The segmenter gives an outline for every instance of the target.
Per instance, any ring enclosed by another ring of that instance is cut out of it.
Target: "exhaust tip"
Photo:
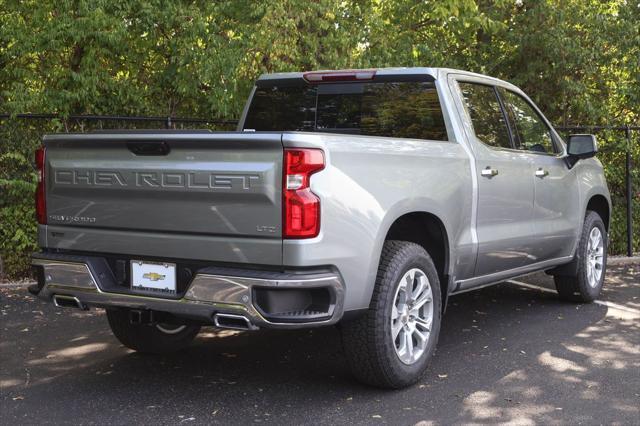
[[[87,309],[77,297],[61,295],[53,295],[53,301],[55,306],[60,308],[64,308],[68,307],[73,308],[77,308],[83,310]]]
[[[255,330],[258,328],[256,326],[252,325],[248,318],[242,315],[218,313],[214,315],[214,323],[216,327],[228,329],[241,330],[245,331],[250,330]]]

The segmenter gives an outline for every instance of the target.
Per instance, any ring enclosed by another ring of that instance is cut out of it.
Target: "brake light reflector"
[[[320,226],[320,199],[309,189],[310,178],[312,174],[324,169],[324,152],[319,149],[286,148],[284,152],[283,207],[283,224],[284,238],[313,238],[319,234]]]
[[[35,151],[35,161],[38,175],[37,176],[37,184],[35,197],[36,211],[36,217],[39,224],[47,224],[45,191],[45,174],[46,154],[46,150],[44,146],[42,146]]]
[[[324,71],[308,72],[303,74],[303,78],[310,83],[325,83],[347,81],[361,81],[372,80],[375,76],[377,70],[344,70],[340,71],[330,71],[322,72]]]

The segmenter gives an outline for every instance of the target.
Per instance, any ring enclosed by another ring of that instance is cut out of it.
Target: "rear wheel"
[[[387,241],[384,246],[371,303],[367,313],[355,320],[342,324],[341,328],[343,344],[348,362],[356,378],[367,384],[388,388],[401,388],[411,385],[421,378],[435,349],[440,328],[441,312],[440,285],[437,272],[430,256],[421,246],[410,242],[400,241]]]
[[[572,275],[558,275],[554,276],[556,288],[561,299],[575,302],[588,303],[597,299],[602,289],[606,271],[607,249],[607,235],[605,226],[601,218],[596,212],[588,211],[584,223],[574,262],[576,262],[576,273]]]
[[[113,333],[123,345],[129,348],[142,353],[159,354],[170,353],[178,351],[188,346],[198,333],[201,326],[191,324],[167,323],[143,324],[131,324],[129,311],[124,309],[118,309],[116,310],[107,310],[107,316],[109,324]]]

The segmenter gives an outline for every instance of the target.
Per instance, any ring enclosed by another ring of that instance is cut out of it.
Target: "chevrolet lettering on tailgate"
[[[192,189],[249,190],[260,183],[261,178],[259,174],[245,174],[189,171],[181,172],[147,171],[134,171],[125,173],[120,171],[72,169],[56,169],[54,175],[54,182],[59,185],[91,186],[104,187],[120,187],[125,188],[130,186],[146,188],[177,188]]]

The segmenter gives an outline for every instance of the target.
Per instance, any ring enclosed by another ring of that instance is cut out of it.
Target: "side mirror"
[[[595,135],[589,134],[575,134],[569,136],[567,144],[567,155],[568,153],[567,161],[570,168],[579,160],[594,157],[598,151],[596,138]]]
[[[568,139],[567,150],[569,156],[574,156],[580,159],[589,158],[595,156],[597,152],[597,144],[596,137],[591,134],[573,134],[575,135],[570,135]]]

